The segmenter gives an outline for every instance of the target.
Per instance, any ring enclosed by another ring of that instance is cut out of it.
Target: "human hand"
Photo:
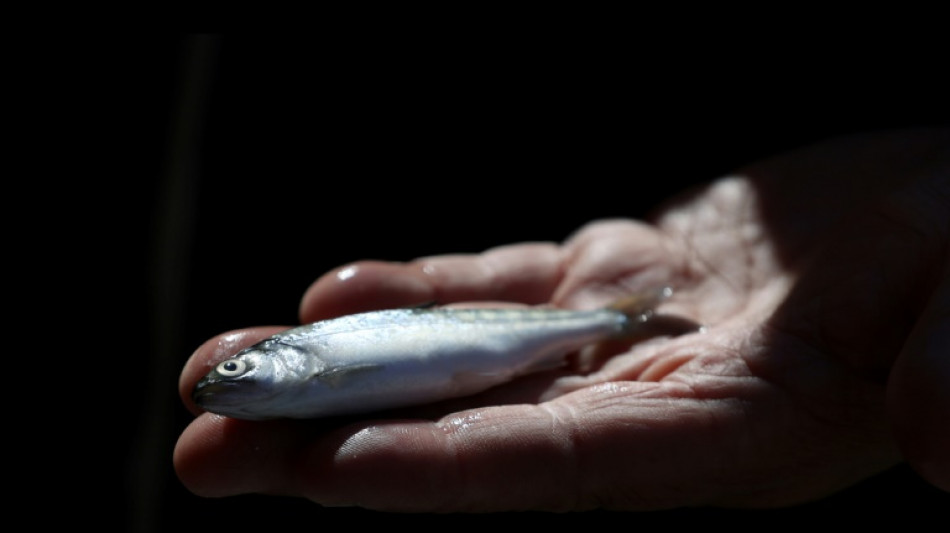
[[[599,221],[581,229],[563,244],[529,243],[502,247],[477,255],[435,256],[403,264],[360,262],[322,276],[303,297],[300,314],[304,323],[355,312],[435,301],[442,303],[495,300],[591,309],[641,289],[671,284],[676,293],[658,309],[704,323],[705,331],[672,338],[662,337],[589,355],[587,365],[525,377],[477,396],[399,412],[401,418],[252,422],[203,413],[180,436],[174,459],[180,478],[194,492],[211,497],[256,492],[302,496],[322,504],[408,511],[482,511],[599,508],[637,510],[703,505],[752,507],[786,505],[827,495],[906,459],[937,486],[950,491],[950,386],[948,227],[950,223],[950,137],[946,131],[888,133],[834,141],[761,162],[662,208],[649,224],[625,220]],[[183,371],[179,387],[187,405],[193,386],[212,364],[275,332],[278,328],[254,328],[216,336],[197,350]]]

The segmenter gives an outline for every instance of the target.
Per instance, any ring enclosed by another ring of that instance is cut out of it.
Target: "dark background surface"
[[[666,51],[660,42],[647,47],[587,39],[556,46],[531,40],[500,43],[486,36],[447,42],[408,37],[384,39],[166,35],[145,37],[76,37],[44,55],[53,81],[43,87],[57,104],[49,134],[74,146],[55,157],[70,159],[71,178],[63,188],[63,198],[82,196],[82,229],[66,223],[64,232],[79,250],[71,261],[93,267],[82,297],[98,300],[114,310],[97,322],[108,327],[107,364],[127,385],[116,402],[115,378],[100,373],[95,452],[82,461],[107,483],[83,508],[108,526],[135,531],[256,531],[263,527],[316,529],[322,518],[345,518],[357,525],[457,525],[464,521],[452,516],[392,515],[355,510],[326,510],[306,501],[258,496],[212,500],[190,495],[176,479],[170,458],[176,437],[191,418],[177,398],[177,374],[192,350],[216,333],[245,326],[295,323],[298,300],[310,283],[331,268],[361,258],[404,260],[427,254],[480,251],[495,245],[528,240],[561,240],[587,221],[608,216],[640,217],[660,201],[690,185],[704,183],[750,161],[836,135],[885,128],[948,124],[945,91],[933,66],[887,57],[884,50],[847,49],[818,57],[792,47],[763,56],[699,48],[686,55]],[[838,495],[800,508],[764,512],[685,510],[635,515],[639,526],[680,519],[813,518],[829,513],[934,513],[947,508],[947,498],[902,466]],[[530,514],[535,526],[595,524],[615,513]],[[464,518],[465,524],[502,524],[512,517],[504,514]]]

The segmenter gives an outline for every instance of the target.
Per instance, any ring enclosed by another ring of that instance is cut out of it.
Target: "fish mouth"
[[[206,411],[220,415],[236,418],[252,420],[259,420],[275,418],[264,413],[257,412],[274,394],[267,394],[256,388],[254,383],[243,381],[222,380],[212,377],[206,377],[198,382],[192,392],[192,401],[200,408]]]
[[[234,391],[237,387],[238,383],[223,381],[214,381],[206,379],[202,379],[196,385],[192,393],[192,399],[194,403],[203,408],[213,405],[218,405],[222,404],[222,400],[226,400],[231,396],[227,393]]]

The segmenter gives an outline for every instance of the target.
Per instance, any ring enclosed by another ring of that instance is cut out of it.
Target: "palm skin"
[[[597,308],[630,293],[669,284],[676,291],[657,311],[703,323],[703,330],[676,336],[660,334],[637,343],[580,353],[567,368],[526,377],[476,396],[369,419],[249,422],[203,413],[181,434],[174,460],[181,481],[197,494],[215,496],[262,492],[306,497],[318,503],[403,511],[466,511],[618,509],[643,510],[690,506],[762,507],[787,505],[825,496],[906,459],[942,490],[950,490],[948,467],[950,400],[948,358],[950,343],[947,331],[950,138],[947,131],[885,133],[832,141],[758,163],[665,205],[647,222],[608,220],[588,224],[562,244],[528,243],[505,246],[476,255],[435,256],[401,264],[363,261],[324,275],[304,295],[299,315],[306,322],[354,312],[433,301],[460,304],[490,301],[575,308]],[[255,328],[219,335],[199,348],[181,373],[180,390],[187,405],[194,384],[209,366],[277,330]]]

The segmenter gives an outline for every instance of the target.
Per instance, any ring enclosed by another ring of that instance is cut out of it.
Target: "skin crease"
[[[670,284],[676,291],[657,311],[687,317],[705,325],[702,332],[649,338],[632,346],[609,346],[578,355],[572,367],[526,377],[477,396],[365,419],[248,422],[200,412],[188,399],[195,382],[216,362],[280,329],[255,328],[222,334],[199,347],[181,373],[181,397],[197,417],[181,434],[173,458],[181,482],[198,495],[221,496],[257,492],[305,497],[324,505],[351,505],[393,511],[469,511],[617,509],[644,510],[691,506],[765,507],[789,505],[826,496],[905,460],[939,489],[950,490],[950,271],[947,245],[950,226],[950,130],[875,133],[825,142],[760,162],[662,206],[649,221],[607,220],[590,223],[562,243],[528,243],[502,246],[480,254],[425,257],[409,263],[357,262],[321,276],[302,297],[300,319],[307,322],[355,312],[435,301],[442,303],[500,301],[571,308],[596,308],[634,291]]]

